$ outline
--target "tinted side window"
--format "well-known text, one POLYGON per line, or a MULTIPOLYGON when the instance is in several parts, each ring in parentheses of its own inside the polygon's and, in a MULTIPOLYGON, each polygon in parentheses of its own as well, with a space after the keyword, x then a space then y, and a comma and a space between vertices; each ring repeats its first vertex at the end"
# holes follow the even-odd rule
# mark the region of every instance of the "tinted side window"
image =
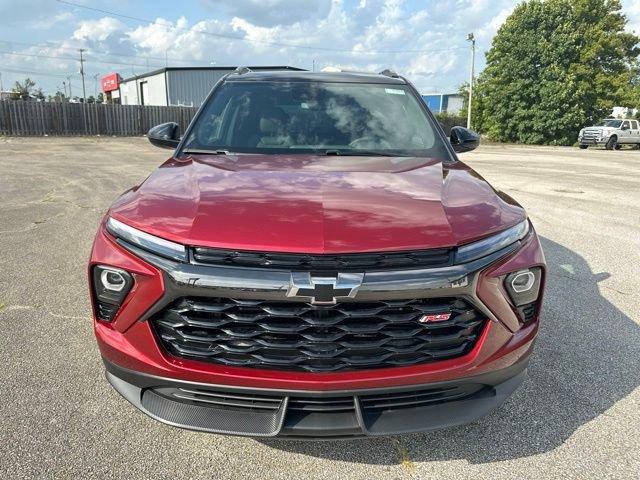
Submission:
POLYGON ((631 128, 635 130, 639 129, 638 128, 638 122, 636 121, 631 121, 632 126, 631 128))

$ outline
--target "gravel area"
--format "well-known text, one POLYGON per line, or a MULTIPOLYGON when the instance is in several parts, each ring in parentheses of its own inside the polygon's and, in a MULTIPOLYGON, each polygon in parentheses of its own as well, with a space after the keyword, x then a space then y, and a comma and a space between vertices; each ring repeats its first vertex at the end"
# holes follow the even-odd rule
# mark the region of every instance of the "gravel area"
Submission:
POLYGON ((504 191, 524 205, 541 236, 550 271, 543 314, 543 324, 526 382, 501 408, 474 424, 431 433, 373 440, 326 442, 261 441, 191 432, 160 424, 134 409, 107 384, 92 330, 86 283, 85 266, 98 222, 114 197, 139 182, 170 154, 139 138, 0 138, 0 400, 2 416, 0 431, 0 477, 5 478, 185 478, 342 478, 346 479, 411 478, 465 479, 640 478, 640 183, 640 151, 488 145, 461 157, 497 188, 504 191))

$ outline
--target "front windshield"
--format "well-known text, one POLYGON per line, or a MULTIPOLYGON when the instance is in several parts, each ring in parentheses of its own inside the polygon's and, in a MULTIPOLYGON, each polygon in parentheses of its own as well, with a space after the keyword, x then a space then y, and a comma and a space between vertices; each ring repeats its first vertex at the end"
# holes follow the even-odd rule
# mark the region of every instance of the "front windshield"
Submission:
POLYGON ((409 88, 403 85, 330 83, 326 82, 226 82, 210 99, 185 142, 183 151, 223 151, 247 153, 314 153, 347 155, 351 154, 448 157, 448 153, 430 120, 420 106, 419 101, 409 88))
POLYGON ((622 121, 620 120, 609 120, 605 122, 604 126, 607 127, 619 128, 621 125, 622 121))

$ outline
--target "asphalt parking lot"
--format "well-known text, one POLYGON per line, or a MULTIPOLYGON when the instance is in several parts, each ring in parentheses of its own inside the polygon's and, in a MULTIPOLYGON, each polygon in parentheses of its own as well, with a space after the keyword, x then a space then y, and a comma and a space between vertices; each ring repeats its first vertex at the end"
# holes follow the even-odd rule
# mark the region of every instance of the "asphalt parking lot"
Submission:
POLYGON ((333 442, 260 441, 184 431, 155 422, 133 408, 107 384, 92 331, 84 268, 98 222, 113 198, 141 180, 169 155, 141 138, 0 138, 0 478, 363 478, 505 478, 640 478, 640 167, 640 151, 579 150, 575 148, 485 146, 462 157, 497 188, 504 190, 526 207, 542 239, 550 269, 542 327, 527 381, 505 405, 475 424, 436 432, 385 439, 333 442))

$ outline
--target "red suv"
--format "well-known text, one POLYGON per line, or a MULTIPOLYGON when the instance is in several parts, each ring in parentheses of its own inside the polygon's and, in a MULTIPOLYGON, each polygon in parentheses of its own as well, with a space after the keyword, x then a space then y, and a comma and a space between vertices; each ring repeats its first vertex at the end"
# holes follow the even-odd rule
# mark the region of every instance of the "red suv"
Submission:
POLYGON ((423 431, 473 421, 502 403, 522 382, 538 328, 546 265, 537 235, 522 208, 507 195, 493 189, 480 175, 458 160, 456 153, 471 150, 480 143, 476 134, 456 126, 448 139, 412 85, 390 70, 378 74, 287 72, 256 72, 240 69, 219 81, 182 137, 176 123, 161 124, 149 132, 150 143, 175 149, 173 155, 140 185, 124 193, 110 208, 97 233, 88 268, 95 332, 111 385, 137 408, 161 422, 194 430, 259 437, 347 438, 423 431))

